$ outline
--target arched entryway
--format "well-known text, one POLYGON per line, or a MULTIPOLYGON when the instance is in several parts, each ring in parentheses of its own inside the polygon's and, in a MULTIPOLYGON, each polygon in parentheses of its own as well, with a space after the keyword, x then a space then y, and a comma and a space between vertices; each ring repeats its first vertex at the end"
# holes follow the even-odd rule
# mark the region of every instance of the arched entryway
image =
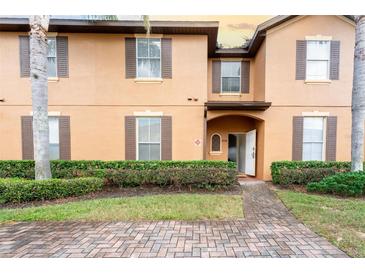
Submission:
POLYGON ((262 178, 263 174, 264 130, 264 121, 255 117, 251 117, 242 115, 224 115, 208 120, 207 123, 207 130, 206 134, 207 138, 206 142, 207 146, 206 154, 206 159, 211 160, 226 160, 236 162, 238 170, 240 173, 259 178, 262 178))

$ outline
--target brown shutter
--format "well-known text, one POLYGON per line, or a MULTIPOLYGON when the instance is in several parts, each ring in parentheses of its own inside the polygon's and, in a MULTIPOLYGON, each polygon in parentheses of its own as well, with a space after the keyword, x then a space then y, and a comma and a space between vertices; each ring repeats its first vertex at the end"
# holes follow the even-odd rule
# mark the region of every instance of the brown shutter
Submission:
POLYGON ((22 116, 21 119, 21 125, 22 145, 22 159, 25 160, 33 160, 34 158, 33 134, 32 123, 33 117, 31 116, 22 116))
POLYGON ((296 43, 296 80, 305 80, 306 76, 306 58, 307 48, 307 44, 305 40, 297 40, 296 43))
POLYGON ((293 127, 292 146, 292 160, 302 161, 303 139, 303 120, 304 120, 302 116, 294 116, 293 119, 293 127))
POLYGON ((134 116, 126 116, 125 119, 125 160, 136 160, 136 117, 134 116))
POLYGON ((19 36, 19 44, 20 64, 20 76, 23 77, 30 77, 30 47, 29 36, 19 36))
POLYGON ((125 38, 125 72, 126 78, 136 78, 136 39, 134 38, 125 38))
POLYGON ((338 80, 339 78, 339 71, 340 53, 340 41, 331 41, 330 60, 330 79, 333 80, 338 80))
POLYGON ((327 117, 326 139, 326 161, 335 161, 336 159, 336 151, 337 131, 337 117, 335 116, 331 116, 327 117))
POLYGON ((172 160, 172 117, 170 116, 162 116, 161 119, 161 160, 172 160))
POLYGON ((63 160, 71 160, 71 144, 70 123, 70 116, 60 116, 59 119, 59 147, 60 159, 63 160))
POLYGON ((241 64, 241 93, 249 93, 250 79, 250 62, 248 61, 242 61, 241 64))
POLYGON ((171 79, 172 77, 172 39, 170 38, 162 38, 161 41, 161 74, 162 78, 167 78, 171 79))
POLYGON ((57 73, 58 77, 62 77, 66 78, 69 77, 69 73, 68 50, 68 37, 66 36, 58 36, 56 39, 57 57, 57 73))
POLYGON ((212 92, 215 93, 220 93, 221 91, 221 61, 213 61, 212 64, 212 92))

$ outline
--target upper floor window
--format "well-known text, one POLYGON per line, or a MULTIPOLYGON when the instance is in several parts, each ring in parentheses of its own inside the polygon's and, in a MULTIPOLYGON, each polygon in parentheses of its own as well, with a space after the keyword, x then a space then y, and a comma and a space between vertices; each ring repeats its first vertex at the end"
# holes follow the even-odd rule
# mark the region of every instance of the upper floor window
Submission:
POLYGON ((51 37, 47 39, 48 43, 47 65, 48 78, 49 77, 57 77, 57 56, 56 39, 55 37, 51 37))
POLYGON ((325 156, 324 152, 325 136, 324 128, 325 122, 325 117, 304 117, 303 124, 303 152, 302 156, 303 160, 320 160, 318 161, 324 160, 325 156))
POLYGON ((157 117, 150 118, 147 117, 143 118, 137 118, 137 152, 138 160, 161 160, 161 118, 155 118, 157 117))
POLYGON ((331 50, 330 41, 323 41, 320 40, 316 41, 307 41, 307 49, 306 72, 306 80, 329 80, 330 62, 330 52, 331 50))
POLYGON ((52 116, 50 117, 49 118, 49 156, 50 160, 55 160, 60 159, 59 142, 59 118, 57 117, 52 116))
POLYGON ((241 62, 223 61, 221 64, 221 92, 224 93, 239 93, 241 89, 241 62))
POLYGON ((161 78, 161 39, 151 38, 138 38, 137 41, 137 78, 161 78))

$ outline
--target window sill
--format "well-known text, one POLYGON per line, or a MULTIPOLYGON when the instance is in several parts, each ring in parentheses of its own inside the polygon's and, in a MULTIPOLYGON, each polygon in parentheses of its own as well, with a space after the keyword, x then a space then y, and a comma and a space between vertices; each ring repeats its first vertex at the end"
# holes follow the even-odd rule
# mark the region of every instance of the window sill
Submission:
POLYGON ((330 84, 333 82, 330 80, 305 80, 305 82, 304 80, 305 84, 330 84))
POLYGON ((241 92, 237 93, 230 93, 222 92, 224 93, 220 93, 219 96, 238 96, 238 97, 242 95, 241 92))
POLYGON ((135 83, 162 83, 163 81, 163 79, 161 78, 136 78, 134 79, 135 83))
POLYGON ((210 150, 210 155, 220 155, 224 152, 220 151, 213 151, 215 152, 211 151, 210 150))
POLYGON ((58 82, 59 81, 59 77, 48 77, 48 82, 58 82))

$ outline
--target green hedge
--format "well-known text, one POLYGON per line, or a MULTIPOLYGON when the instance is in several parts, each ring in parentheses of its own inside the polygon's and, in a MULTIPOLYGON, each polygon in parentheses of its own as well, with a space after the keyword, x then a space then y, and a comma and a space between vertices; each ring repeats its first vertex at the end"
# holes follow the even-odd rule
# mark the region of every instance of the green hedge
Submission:
POLYGON ((291 184, 306 184, 312 182, 318 181, 322 179, 327 176, 332 175, 339 172, 346 172, 350 171, 351 167, 351 162, 340 162, 308 161, 279 161, 271 163, 271 171, 272 179, 273 183, 286 185, 291 184))
POLYGON ((0 179, 0 203, 12 203, 27 202, 37 200, 49 200, 74 196, 78 196, 101 190, 103 186, 103 179, 90 177, 89 178, 85 177, 86 178, 64 179, 36 180, 32 180, 12 178, 0 179))
MULTIPOLYGON (((157 169, 174 168, 201 168, 205 167, 210 168, 236 168, 236 164, 234 162, 220 161, 205 161, 201 160, 193 161, 111 161, 89 160, 79 160, 81 161, 74 160, 68 161, 60 160, 51 161, 52 176, 55 178, 67 178, 85 176, 94 176, 95 172, 97 176, 102 176, 103 174, 102 170, 109 169, 120 169, 143 170, 157 169)), ((10 160, 8 161, 0 161, 0 178, 8 178, 12 177, 32 179, 34 178, 34 161, 28 160, 10 160)))
POLYGON ((319 182, 315 182, 307 184, 307 190, 311 192, 316 192, 320 193, 333 194, 344 196, 360 196, 365 194, 365 172, 347 172, 345 173, 339 173, 335 175, 331 176, 325 178, 319 182))
POLYGON ((132 187, 150 185, 162 187, 171 187, 181 189, 208 189, 212 190, 217 189, 225 189, 237 184, 237 173, 236 169, 201 167, 195 168, 173 168, 140 170, 107 170, 105 176, 107 183, 121 187, 132 187))

